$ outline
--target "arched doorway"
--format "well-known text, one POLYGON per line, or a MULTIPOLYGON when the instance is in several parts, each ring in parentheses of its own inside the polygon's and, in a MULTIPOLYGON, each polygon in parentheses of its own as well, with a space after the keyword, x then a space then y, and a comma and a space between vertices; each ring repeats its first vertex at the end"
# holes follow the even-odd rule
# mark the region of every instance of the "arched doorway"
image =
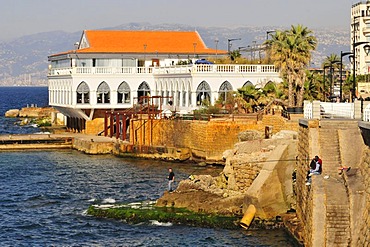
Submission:
POLYGON ((207 100, 209 104, 210 103, 211 95, 211 89, 209 85, 206 81, 202 81, 198 86, 196 92, 196 97, 197 105, 202 105, 207 103, 207 100))
POLYGON ((103 81, 98 87, 97 90, 97 103, 100 104, 106 104, 110 103, 110 88, 108 84, 107 83, 103 81))
POLYGON ((89 100, 90 96, 90 91, 89 87, 85 81, 81 82, 77 88, 76 93, 77 91, 77 104, 87 104, 91 102, 89 100))
POLYGON ((224 104, 227 100, 229 92, 230 94, 233 90, 233 88, 231 84, 227 81, 226 81, 222 83, 219 89, 219 98, 224 104))
MULTIPOLYGON (((140 101, 140 97, 145 96, 150 96, 150 88, 147 82, 143 81, 145 82, 143 82, 139 85, 137 93, 138 101, 140 101)), ((145 101, 144 103, 146 103, 145 101)))
POLYGON ((249 81, 245 82, 247 83, 244 83, 243 87, 250 87, 250 86, 254 87, 253 83, 249 81))
POLYGON ((127 82, 123 81, 119 86, 117 90, 117 95, 118 103, 130 103, 131 97, 131 90, 127 82))

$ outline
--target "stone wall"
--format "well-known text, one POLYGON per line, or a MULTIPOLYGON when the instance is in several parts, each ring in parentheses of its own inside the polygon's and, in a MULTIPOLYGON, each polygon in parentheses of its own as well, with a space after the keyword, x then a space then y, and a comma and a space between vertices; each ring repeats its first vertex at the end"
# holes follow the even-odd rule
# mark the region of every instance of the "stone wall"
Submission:
POLYGON ((355 245, 352 246, 369 246, 370 242, 370 216, 369 212, 370 206, 370 149, 368 146, 364 152, 362 161, 360 166, 361 176, 363 177, 364 185, 365 190, 362 191, 362 196, 365 197, 365 205, 366 210, 363 210, 362 213, 359 218, 358 225, 356 226, 359 231, 359 235, 358 233, 359 238, 351 240, 355 245))
POLYGON ((103 129, 104 131, 104 118, 97 118, 93 120, 86 121, 86 128, 84 132, 86 134, 90 134, 94 135, 99 134, 103 129))
POLYGON ((218 161, 222 160, 222 154, 225 150, 233 148, 234 144, 238 142, 238 134, 245 130, 256 130, 264 132, 267 125, 272 127, 272 133, 276 133, 281 130, 298 130, 298 125, 296 121, 288 121, 277 115, 266 115, 262 121, 250 120, 239 121, 223 120, 201 121, 195 120, 182 121, 184 120, 164 120, 151 119, 131 120, 130 139, 136 145, 169 146, 182 147, 186 147, 191 149, 194 158, 198 158, 205 159, 209 161, 218 161))
POLYGON ((321 203, 325 193, 319 185, 323 183, 321 176, 312 177, 314 184, 319 186, 306 186, 305 182, 310 160, 314 155, 318 153, 319 146, 318 145, 318 132, 317 130, 319 122, 317 120, 309 121, 300 121, 298 136, 298 157, 296 167, 296 181, 295 185, 296 201, 296 210, 298 218, 304 227, 302 235, 305 246, 325 246, 318 243, 314 244, 313 243, 321 239, 324 241, 325 232, 317 232, 320 229, 325 231, 325 226, 316 226, 315 224, 319 222, 325 222, 325 220, 320 221, 314 220, 320 217, 324 217, 325 213, 324 205, 321 203), (315 208, 321 207, 320 215, 314 214, 318 212, 315 208))

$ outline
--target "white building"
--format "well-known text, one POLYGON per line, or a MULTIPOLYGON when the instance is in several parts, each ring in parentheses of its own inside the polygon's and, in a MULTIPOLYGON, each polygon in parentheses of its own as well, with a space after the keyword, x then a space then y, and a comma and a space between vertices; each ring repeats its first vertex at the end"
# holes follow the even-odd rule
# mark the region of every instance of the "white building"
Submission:
MULTIPOLYGON (((360 42, 370 42, 370 1, 363 2, 363 1, 352 5, 351 12, 351 52, 353 52, 353 44, 360 42)), ((356 75, 362 75, 369 74, 370 70, 370 56, 365 52, 364 45, 366 44, 362 44, 355 47, 355 61, 356 75)), ((353 65, 352 63, 351 69, 353 65)))
MULTIPOLYGON (((178 111, 191 111, 198 108, 203 100, 208 99, 213 105, 219 96, 228 92, 235 91, 247 84, 263 87, 270 82, 276 83, 282 81, 273 65, 195 64, 195 60, 227 55, 226 51, 207 48, 197 32, 157 31, 84 31, 79 43, 75 43, 77 49, 49 56, 50 61, 48 78, 49 88, 49 103, 69 118, 67 122, 68 127, 84 131, 86 122, 98 118, 103 118, 105 111, 119 110, 132 107, 140 96, 158 96, 173 97, 173 107, 178 111)), ((164 110, 168 103, 168 98, 162 102, 164 110)))

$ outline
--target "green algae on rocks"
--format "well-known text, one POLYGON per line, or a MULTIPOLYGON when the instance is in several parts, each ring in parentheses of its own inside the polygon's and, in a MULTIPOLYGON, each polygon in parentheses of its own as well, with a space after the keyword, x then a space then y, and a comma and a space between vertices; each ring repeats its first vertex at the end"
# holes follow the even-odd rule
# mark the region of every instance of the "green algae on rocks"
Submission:
POLYGON ((87 209, 87 214, 93 216, 100 218, 109 218, 119 220, 121 220, 130 224, 147 223, 155 221, 165 223, 180 224, 194 226, 215 228, 234 229, 239 228, 238 223, 240 219, 238 217, 222 216, 212 214, 198 213, 181 208, 165 207, 156 207, 154 202, 145 202, 141 203, 120 204, 98 205, 92 205, 87 209))

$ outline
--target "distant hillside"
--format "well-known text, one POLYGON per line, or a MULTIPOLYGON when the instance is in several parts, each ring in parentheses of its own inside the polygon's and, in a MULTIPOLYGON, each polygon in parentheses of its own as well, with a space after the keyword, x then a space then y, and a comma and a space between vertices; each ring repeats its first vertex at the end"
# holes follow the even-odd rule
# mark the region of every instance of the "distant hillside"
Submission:
MULTIPOLYGON (((0 43, 0 86, 7 85, 47 85, 47 55, 69 50, 74 48, 73 44, 79 40, 82 32, 69 33, 62 31, 54 31, 25 36, 8 42, 0 43)), ((222 27, 200 27, 172 24, 153 25, 146 23, 129 23, 118 26, 104 29, 129 30, 186 30, 191 31, 195 30, 199 32, 208 47, 215 48, 215 39, 219 39, 218 49, 227 49, 227 39, 234 38, 241 38, 241 41, 236 41, 232 42, 232 50, 254 44, 254 42, 258 44, 263 42, 266 38, 266 30, 285 29, 281 27, 238 27, 234 28, 222 27)), ((346 51, 350 50, 350 45, 349 30, 319 29, 321 30, 313 30, 318 40, 318 48, 315 52, 312 61, 312 67, 319 67, 323 59, 331 53, 339 54, 341 50, 346 51)))

